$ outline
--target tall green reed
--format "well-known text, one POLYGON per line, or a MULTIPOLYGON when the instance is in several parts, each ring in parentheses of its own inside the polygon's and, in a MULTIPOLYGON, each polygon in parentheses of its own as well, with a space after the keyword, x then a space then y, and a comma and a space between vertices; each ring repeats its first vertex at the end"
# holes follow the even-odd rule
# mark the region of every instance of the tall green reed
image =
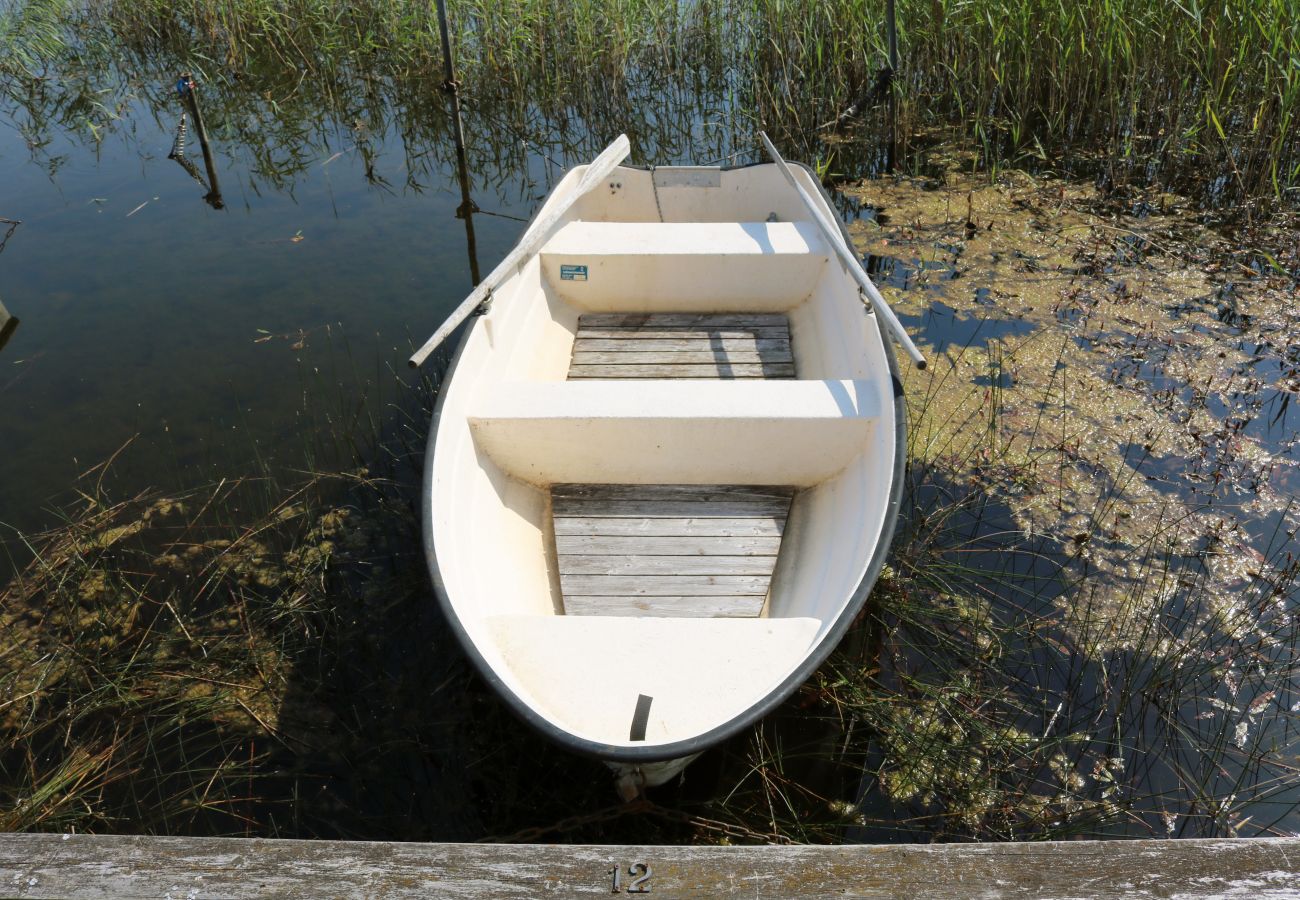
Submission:
MULTIPOLYGON (((1300 129, 1294 128, 1300 94, 1300 11, 1295 1, 1163 4, 1145 0, 1089 0, 1065 5, 1024 0, 902 0, 898 6, 902 60, 896 83, 903 148, 935 125, 956 125, 981 139, 989 168, 1034 158, 1052 165, 1087 159, 1109 182, 1208 183, 1208 197, 1284 196, 1300 175, 1300 129)), ((533 106, 572 110, 584 105, 626 106, 628 80, 649 79, 665 90, 704 78, 715 90, 724 86, 755 121, 812 150, 838 114, 867 93, 885 59, 883 4, 789 0, 730 0, 668 5, 637 0, 608 4, 566 0, 456 1, 449 4, 459 75, 470 101, 511 105, 520 118, 533 106)), ((439 84, 441 61, 430 4, 408 0, 391 3, 296 0, 287 6, 260 1, 87 0, 81 4, 29 0, 0 13, 0 44, 10 45, 7 77, 31 77, 37 69, 83 66, 126 49, 143 68, 165 55, 183 61, 212 80, 233 80, 282 93, 314 80, 327 95, 348 80, 433 95, 439 84)))

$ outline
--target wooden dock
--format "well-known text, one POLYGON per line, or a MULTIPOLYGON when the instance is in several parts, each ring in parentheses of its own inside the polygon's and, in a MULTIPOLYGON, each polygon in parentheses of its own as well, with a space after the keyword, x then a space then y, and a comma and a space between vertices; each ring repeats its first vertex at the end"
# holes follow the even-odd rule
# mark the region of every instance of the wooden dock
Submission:
POLYGON ((1279 898, 1300 896, 1300 838, 1100 841, 981 844, 725 847, 436 844, 24 834, 0 834, 0 896, 27 898, 160 898, 315 898, 338 897, 486 898, 604 896, 645 893, 653 897, 924 897, 928 898, 1221 897, 1279 898))

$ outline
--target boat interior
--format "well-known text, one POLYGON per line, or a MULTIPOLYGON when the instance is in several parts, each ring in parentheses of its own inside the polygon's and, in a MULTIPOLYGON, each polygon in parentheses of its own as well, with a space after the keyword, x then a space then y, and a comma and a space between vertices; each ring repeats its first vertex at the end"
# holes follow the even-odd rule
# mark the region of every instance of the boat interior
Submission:
MULTIPOLYGON (((438 585, 475 647, 506 688, 542 719, 586 742, 612 748, 679 743, 719 729, 788 683, 857 597, 885 526, 896 461, 894 388, 878 323, 795 194, 773 165, 739 168, 622 168, 572 207, 547 241, 501 288, 466 336, 440 406, 430 473, 430 511, 438 585)), ((554 199, 583 173, 577 168, 554 189, 554 199)), ((812 195, 821 196, 807 170, 795 170, 812 195)))

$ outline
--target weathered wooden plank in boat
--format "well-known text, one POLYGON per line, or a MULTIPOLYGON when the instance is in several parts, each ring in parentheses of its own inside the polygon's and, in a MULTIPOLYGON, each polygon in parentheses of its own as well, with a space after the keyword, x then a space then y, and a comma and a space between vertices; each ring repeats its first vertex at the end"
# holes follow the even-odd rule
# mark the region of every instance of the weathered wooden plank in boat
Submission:
POLYGON ((596 328, 686 327, 785 327, 788 323, 788 317, 782 313, 589 313, 581 315, 581 324, 596 328))
POLYGON ((781 314, 585 314, 579 318, 569 373, 569 379, 756 378, 794 378, 795 370, 787 317, 781 314))
POLYGON ((566 615, 723 616, 760 616, 779 552, 782 532, 794 493, 790 486, 669 484, 555 484, 551 490, 557 566, 566 615))
POLYGON ((747 517, 723 518, 701 517, 697 518, 643 517, 613 518, 609 517, 557 516, 554 520, 554 528, 557 539, 564 535, 584 536, 589 535, 615 536, 619 535, 653 537, 689 534, 699 537, 712 536, 728 537, 769 536, 781 537, 786 517, 747 517))
POLYGON ((564 498, 553 498, 554 515, 558 517, 580 516, 586 518, 598 517, 633 518, 665 517, 672 518, 742 518, 751 516, 768 518, 785 515, 789 501, 771 500, 732 500, 702 503, 683 500, 673 501, 564 498))
POLYGON ((568 376, 570 380, 590 379, 633 378, 651 379, 670 378, 705 378, 709 379, 726 378, 794 378, 794 366, 789 364, 732 364, 724 363, 709 365, 692 364, 680 365, 651 365, 647 366, 621 365, 572 366, 568 376))
POLYGON ((771 576, 757 575, 615 575, 567 574, 561 573, 561 588, 566 598, 572 595, 631 596, 679 596, 764 595, 767 591, 771 576))
MULTIPOLYGON (((715 365, 720 364, 793 364, 793 356, 787 351, 772 350, 760 351, 729 350, 722 354, 711 350, 675 351, 672 360, 673 364, 715 365)), ((665 362, 661 352, 619 351, 593 351, 575 350, 571 364, 576 367, 592 365, 656 365, 665 362)))
POLYGON ((654 352, 666 355, 663 362, 676 362, 676 356, 666 356, 683 352, 693 352, 714 351, 719 357, 732 352, 770 352, 774 354, 790 354, 790 341, 778 341, 774 338, 735 337, 731 338, 697 336, 674 338, 638 338, 634 341, 622 341, 616 338, 590 338, 580 332, 573 343, 573 352, 600 350, 606 352, 654 352))
POLYGON ((759 341, 774 344, 788 345, 789 337, 787 328, 714 329, 698 328, 663 329, 589 329, 580 327, 575 339, 579 342, 595 340, 617 342, 624 345, 639 342, 750 342, 759 341))
POLYGON ((725 617, 758 617, 766 600, 764 595, 665 597, 661 596, 644 597, 575 595, 566 599, 566 613, 570 615, 631 616, 644 617, 648 616, 694 618, 725 617))
POLYGON ((559 561, 560 571, 566 575, 631 575, 644 576, 677 575, 683 576, 742 575, 770 576, 774 565, 774 557, 746 555, 653 555, 639 553, 625 556, 593 555, 563 555, 559 561))
POLYGON ((638 553, 653 556, 679 557, 684 556, 776 556, 780 546, 780 536, 704 536, 691 534, 666 536, 620 535, 614 536, 592 533, 556 534, 556 546, 558 554, 568 556, 624 556, 638 553))
POLYGON ((552 499, 630 500, 689 501, 704 503, 733 502, 756 502, 773 504, 775 508, 784 509, 793 495, 794 488, 787 486, 670 484, 589 484, 559 483, 551 487, 552 499))

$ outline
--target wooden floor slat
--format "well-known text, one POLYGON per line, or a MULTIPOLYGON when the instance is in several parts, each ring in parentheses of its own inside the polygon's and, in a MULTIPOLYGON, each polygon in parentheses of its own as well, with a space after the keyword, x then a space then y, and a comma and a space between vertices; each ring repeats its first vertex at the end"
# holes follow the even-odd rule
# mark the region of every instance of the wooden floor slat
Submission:
POLYGON ((686 597, 651 596, 614 596, 574 595, 565 599, 567 614, 629 617, 644 616, 667 616, 687 618, 739 617, 755 617, 761 609, 764 599, 761 595, 690 596, 686 597))
POLYGON ((776 562, 794 488, 779 486, 662 484, 658 485, 556 484, 551 489, 558 568, 566 615, 755 617, 761 613, 776 562))
POLYGON ((782 509, 789 503, 791 488, 782 486, 739 485, 655 484, 569 484, 559 483, 551 486, 552 499, 664 501, 687 501, 701 503, 736 502, 758 502, 782 509))
POLYGON ((788 502, 775 501, 723 500, 708 502, 684 500, 643 500, 554 498, 554 514, 558 517, 575 517, 651 518, 656 517, 701 519, 713 517, 728 518, 771 518, 784 515, 788 502))
POLYGON ((693 341, 702 343, 731 342, 747 342, 788 343, 788 326, 775 327, 767 326, 747 328, 739 327, 722 329, 710 328, 671 328, 663 327, 635 329, 595 329, 583 327, 581 323, 575 339, 579 341, 605 341, 626 344, 633 342, 666 342, 693 341))
POLYGON ((581 316, 582 322, 594 328, 693 327, 705 326, 712 327, 782 327, 789 322, 784 313, 588 313, 581 316))
MULTIPOLYGON (((776 556, 780 546, 780 534, 759 536, 679 535, 611 535, 587 532, 576 534, 556 534, 556 547, 559 554, 569 556, 583 555, 596 557, 644 554, 657 557, 722 556, 776 556)), ((599 522, 610 520, 589 520, 599 522)))
POLYGON ((561 564, 564 573, 574 575, 699 576, 768 576, 773 567, 775 557, 748 555, 655 555, 636 553, 625 555, 565 554, 561 564))
POLYGON ((770 576, 746 575, 702 575, 686 576, 664 575, 619 575, 561 574, 561 584, 564 595, 639 596, 685 596, 751 595, 762 597, 768 589, 770 576))
POLYGON ((774 536, 779 539, 783 532, 786 517, 754 518, 745 516, 735 517, 631 517, 619 518, 571 515, 554 517, 554 526, 557 539, 564 535, 584 536, 589 535, 612 536, 670 537, 676 535, 689 534, 701 537, 715 536, 724 537, 774 536))
MULTIPOLYGON (((793 359, 787 351, 752 351, 742 350, 728 351, 723 357, 711 350, 675 351, 673 362, 677 364, 704 365, 716 365, 720 362, 734 364, 758 365, 765 364, 793 366, 793 359)), ((662 354, 658 352, 628 351, 593 351, 575 350, 571 363, 575 367, 594 365, 639 365, 646 366, 659 364, 662 360, 662 354)))
POLYGON ((788 319, 784 314, 634 314, 588 313, 579 317, 568 377, 572 379, 670 379, 674 378, 763 379, 788 379, 796 376, 796 365, 791 346, 788 319))
POLYGON ((608 380, 613 379, 733 379, 746 378, 761 379, 794 378, 794 366, 787 364, 759 364, 727 363, 722 365, 712 364, 657 365, 591 365, 571 366, 569 380, 594 379, 608 380))

